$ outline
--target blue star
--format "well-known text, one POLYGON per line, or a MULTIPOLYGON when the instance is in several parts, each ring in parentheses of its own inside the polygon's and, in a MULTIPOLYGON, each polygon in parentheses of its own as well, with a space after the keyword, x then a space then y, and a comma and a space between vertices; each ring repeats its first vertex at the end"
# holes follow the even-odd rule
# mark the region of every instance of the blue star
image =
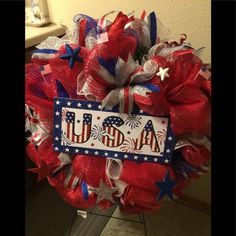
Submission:
POLYGON ((67 44, 65 46, 66 50, 66 54, 60 56, 60 58, 65 60, 69 60, 69 65, 71 69, 73 68, 75 61, 78 61, 80 63, 84 62, 82 58, 78 56, 79 51, 80 53, 81 48, 82 47, 80 47, 73 49, 67 44))
POLYGON ((160 191, 159 196, 157 200, 159 201, 161 199, 166 195, 170 198, 173 199, 172 191, 177 182, 170 179, 169 173, 168 171, 163 181, 162 182, 158 182, 154 183, 160 188, 160 191))

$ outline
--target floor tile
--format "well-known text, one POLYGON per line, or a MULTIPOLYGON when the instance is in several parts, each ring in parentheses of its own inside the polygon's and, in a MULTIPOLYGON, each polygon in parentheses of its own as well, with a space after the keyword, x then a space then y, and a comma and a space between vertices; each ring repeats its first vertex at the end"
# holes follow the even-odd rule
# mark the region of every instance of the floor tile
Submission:
POLYGON ((145 236, 145 229, 144 224, 130 221, 123 220, 112 218, 111 217, 109 221, 103 230, 101 234, 101 236, 145 236))
POLYGON ((96 214, 100 215, 107 216, 111 217, 117 206, 117 204, 114 205, 109 208, 105 210, 102 210, 97 206, 94 207, 91 212, 92 214, 96 214))
POLYGON ((147 236, 173 236, 171 235, 178 236, 211 236, 211 221, 210 216, 201 212, 177 203, 175 202, 165 202, 162 207, 158 212, 154 213, 144 213, 147 233, 147 236))
POLYGON ((26 203, 25 222, 26 236, 64 236, 67 232, 72 223, 73 219, 76 214, 76 210, 66 203, 50 185, 46 182, 40 183, 26 195, 26 203))
POLYGON ((137 214, 126 214, 120 211, 120 210, 119 206, 117 206, 112 216, 113 217, 114 217, 126 220, 126 219, 129 220, 139 222, 143 222, 141 216, 142 218, 142 213, 141 215, 137 214))
POLYGON ((77 216, 75 219, 69 235, 70 236, 99 236, 101 232, 109 220, 109 217, 96 215, 90 214, 89 213, 86 219, 85 219, 80 216, 77 216))

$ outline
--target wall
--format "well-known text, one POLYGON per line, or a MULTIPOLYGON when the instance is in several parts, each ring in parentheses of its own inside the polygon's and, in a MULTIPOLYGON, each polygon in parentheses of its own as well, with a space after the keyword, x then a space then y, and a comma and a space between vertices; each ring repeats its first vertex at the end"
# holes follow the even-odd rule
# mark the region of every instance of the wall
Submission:
MULTIPOLYGON (((49 13, 52 21, 58 23, 62 20, 64 25, 70 28, 73 24, 73 16, 79 13, 83 13, 91 16, 95 18, 99 18, 103 15, 113 10, 120 10, 125 13, 129 13, 135 9, 135 16, 140 16, 143 10, 145 9, 147 13, 154 11, 156 12, 158 17, 161 21, 172 33, 171 37, 178 42, 179 38, 179 34, 183 33, 187 34, 188 38, 187 42, 190 42, 196 49, 204 46, 205 48, 201 56, 204 62, 211 63, 211 4, 210 0, 132 0, 85 0, 48 0, 49 13)), ((210 203, 211 194, 210 189, 210 172, 208 174, 195 181, 190 187, 186 189, 186 193, 206 202, 210 203)))
POLYGON ((173 39, 177 41, 179 40, 179 34, 183 33, 187 34, 189 40, 196 49, 204 46, 205 48, 202 55, 202 59, 206 62, 211 63, 211 0, 135 0, 81 0, 48 0, 49 11, 52 21, 57 23, 63 20, 63 23, 69 27, 73 24, 73 16, 79 13, 83 13, 94 17, 95 18, 99 18, 103 15, 113 10, 122 10, 125 14, 135 10, 135 15, 140 16, 143 10, 145 9, 147 13, 153 11, 157 13, 158 17, 165 26, 171 30, 173 39))

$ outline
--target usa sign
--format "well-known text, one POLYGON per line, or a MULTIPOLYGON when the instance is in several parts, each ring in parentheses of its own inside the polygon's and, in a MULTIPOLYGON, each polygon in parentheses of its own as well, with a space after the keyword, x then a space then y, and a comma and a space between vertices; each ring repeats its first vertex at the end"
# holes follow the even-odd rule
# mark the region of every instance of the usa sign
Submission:
POLYGON ((54 151, 63 152, 71 154, 78 154, 101 157, 102 158, 113 158, 138 161, 147 162, 152 162, 164 164, 171 164, 172 155, 175 144, 174 137, 169 125, 169 119, 166 117, 153 117, 136 107, 134 112, 130 114, 122 114, 118 112, 118 106, 110 110, 101 107, 101 103, 89 101, 64 98, 54 98, 54 151))

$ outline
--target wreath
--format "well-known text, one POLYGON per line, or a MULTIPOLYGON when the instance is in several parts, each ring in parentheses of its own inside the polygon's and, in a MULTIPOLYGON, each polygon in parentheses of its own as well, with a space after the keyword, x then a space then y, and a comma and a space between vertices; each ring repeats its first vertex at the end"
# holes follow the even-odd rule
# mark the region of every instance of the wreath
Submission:
MULTIPOLYGON (((169 32, 161 23, 154 12, 147 15, 145 10, 141 17, 137 18, 133 14, 125 15, 120 11, 113 22, 107 21, 107 15, 98 20, 83 14, 75 15, 74 20, 74 27, 65 34, 62 38, 50 37, 38 45, 32 56, 31 63, 26 64, 25 77, 25 129, 28 142, 26 148, 29 157, 37 167, 28 170, 38 174, 38 181, 46 177, 50 185, 56 189, 63 199, 76 208, 83 209, 90 208, 96 205, 105 210, 118 202, 122 211, 129 213, 135 213, 147 211, 155 211, 160 208, 165 196, 172 199, 180 197, 183 191, 192 181, 208 171, 208 163, 210 159, 210 117, 211 107, 210 103, 211 95, 210 66, 203 63, 199 56, 203 48, 195 49, 186 41, 187 36, 182 33, 179 42, 169 40, 169 32), (55 144, 58 138, 54 134, 56 126, 54 120, 56 116, 54 108, 61 101, 54 98, 66 99, 66 101, 86 101, 97 102, 101 111, 112 109, 116 107, 118 113, 127 115, 124 124, 132 130, 138 129, 141 124, 142 114, 133 113, 138 110, 153 117, 168 118, 172 136, 168 136, 165 129, 160 130, 155 134, 161 146, 168 141, 175 142, 171 154, 171 162, 158 162, 154 157, 150 162, 148 156, 141 159, 119 159, 109 154, 102 158, 92 153, 72 153, 58 150, 55 144)), ((142 155, 135 148, 135 140, 127 136, 120 151, 132 154, 142 155)), ((96 125, 91 128, 90 138, 101 141, 106 132, 101 126, 96 125)), ((60 142, 70 147, 72 141, 62 133, 60 142)), ((68 112, 65 108, 60 116, 63 121, 68 118, 68 112)))

